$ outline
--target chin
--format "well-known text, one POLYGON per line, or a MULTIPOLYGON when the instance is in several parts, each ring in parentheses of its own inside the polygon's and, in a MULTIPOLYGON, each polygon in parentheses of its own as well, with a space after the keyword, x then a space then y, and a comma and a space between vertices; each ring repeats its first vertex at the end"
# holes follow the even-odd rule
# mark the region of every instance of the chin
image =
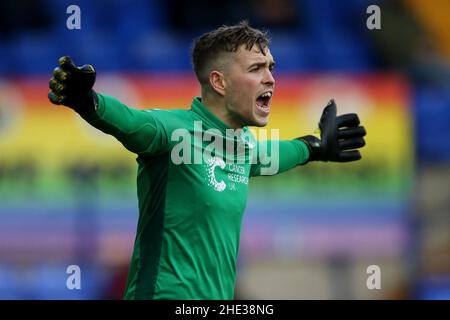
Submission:
POLYGON ((264 118, 258 119, 254 119, 252 126, 259 127, 265 127, 268 123, 268 117, 264 118))

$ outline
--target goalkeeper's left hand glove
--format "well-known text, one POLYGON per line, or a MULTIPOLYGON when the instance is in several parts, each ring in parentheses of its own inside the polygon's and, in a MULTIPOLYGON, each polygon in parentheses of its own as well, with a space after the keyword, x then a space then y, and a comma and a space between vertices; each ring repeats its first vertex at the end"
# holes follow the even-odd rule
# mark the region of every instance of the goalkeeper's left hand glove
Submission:
POLYGON ((53 76, 49 82, 50 91, 48 95, 50 102, 57 105, 64 105, 69 107, 80 113, 87 112, 95 109, 97 98, 96 94, 92 88, 95 82, 96 76, 96 71, 94 67, 89 64, 78 67, 75 65, 71 58, 67 56, 62 56, 58 62, 59 66, 54 69, 53 76))
POLYGON ((310 154, 309 161, 326 161, 343 162, 356 161, 361 159, 361 155, 359 150, 352 150, 365 146, 365 141, 363 137, 367 134, 363 126, 359 126, 360 122, 358 115, 354 113, 337 116, 336 103, 332 99, 324 109, 319 123, 320 135, 320 139, 312 135, 303 136, 298 138, 306 143, 309 149, 310 154))

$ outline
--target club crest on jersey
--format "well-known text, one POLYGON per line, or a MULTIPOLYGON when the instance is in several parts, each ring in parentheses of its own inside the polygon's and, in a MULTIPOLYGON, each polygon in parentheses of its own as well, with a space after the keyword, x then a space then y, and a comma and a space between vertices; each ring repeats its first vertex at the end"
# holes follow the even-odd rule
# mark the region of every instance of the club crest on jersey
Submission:
POLYGON ((208 186, 212 187, 216 191, 221 192, 227 189, 227 188, 232 191, 237 191, 237 186, 240 184, 248 185, 249 179, 245 166, 232 163, 226 163, 222 158, 218 157, 212 157, 205 162, 206 166, 206 178, 208 186), (221 174, 224 179, 219 179, 219 173, 221 174), (226 184, 224 180, 226 178, 227 182, 226 184))
POLYGON ((226 168, 225 167, 225 163, 221 158, 217 157, 214 157, 206 161, 207 173, 207 181, 209 186, 213 187, 215 191, 221 192, 225 190, 226 188, 226 184, 222 179, 220 182, 216 180, 215 171, 216 167, 220 167, 222 169, 226 168))

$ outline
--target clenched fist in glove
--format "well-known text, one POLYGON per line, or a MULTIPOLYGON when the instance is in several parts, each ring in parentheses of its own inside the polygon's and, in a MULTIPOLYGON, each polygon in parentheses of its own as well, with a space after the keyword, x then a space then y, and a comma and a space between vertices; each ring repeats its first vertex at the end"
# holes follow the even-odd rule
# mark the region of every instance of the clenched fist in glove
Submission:
POLYGON ((96 95, 92 88, 95 82, 96 76, 96 72, 93 66, 89 64, 78 67, 74 64, 70 57, 64 56, 59 59, 59 66, 54 69, 52 77, 49 82, 50 91, 48 95, 49 100, 54 104, 67 106, 80 113, 95 109, 97 99, 96 95))

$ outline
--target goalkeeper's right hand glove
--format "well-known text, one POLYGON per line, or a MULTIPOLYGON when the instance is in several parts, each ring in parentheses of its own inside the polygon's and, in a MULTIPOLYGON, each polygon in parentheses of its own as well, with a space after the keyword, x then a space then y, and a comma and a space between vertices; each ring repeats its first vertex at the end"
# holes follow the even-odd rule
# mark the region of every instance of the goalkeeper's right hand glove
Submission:
POLYGON ((96 72, 93 66, 89 64, 78 67, 74 64, 71 58, 67 56, 59 57, 59 67, 56 67, 53 72, 53 76, 49 82, 50 91, 48 95, 50 102, 57 105, 64 105, 69 107, 80 113, 95 109, 97 102, 97 97, 95 93, 92 89, 96 78, 96 72))
POLYGON ((320 135, 320 139, 312 135, 304 136, 297 139, 306 143, 309 149, 310 156, 308 161, 324 161, 343 162, 356 161, 361 159, 361 155, 359 150, 354 150, 365 146, 365 141, 363 137, 367 134, 363 126, 359 126, 360 122, 358 115, 354 113, 337 116, 337 109, 334 100, 331 100, 324 109, 319 123, 320 135))

